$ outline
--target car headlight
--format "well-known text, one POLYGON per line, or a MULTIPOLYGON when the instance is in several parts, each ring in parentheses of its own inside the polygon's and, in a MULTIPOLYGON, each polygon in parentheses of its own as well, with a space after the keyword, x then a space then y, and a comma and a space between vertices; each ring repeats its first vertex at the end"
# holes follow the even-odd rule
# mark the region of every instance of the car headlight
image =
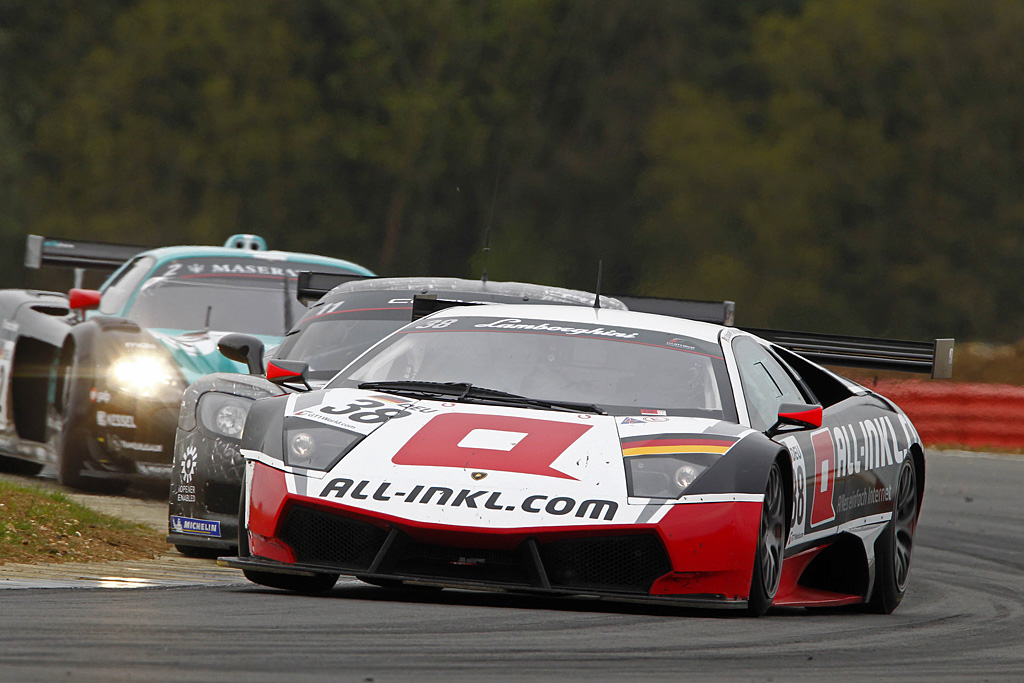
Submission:
POLYGON ((718 458, 710 454, 688 453, 684 455, 656 455, 634 456, 625 458, 628 495, 633 497, 675 499, 682 495, 710 465, 709 458, 718 458))
POLYGON ((304 420, 289 420, 283 434, 283 443, 284 463, 289 466, 325 471, 329 470, 365 436, 333 427, 328 427, 304 420))
POLYGON ((199 424, 208 431, 218 435, 234 439, 240 439, 242 435, 245 421, 254 400, 218 392, 207 392, 200 397, 197 407, 197 415, 199 424))
POLYGON ((164 357, 151 355, 122 356, 109 366, 107 373, 108 382, 112 388, 140 397, 153 398, 170 389, 182 389, 177 370, 170 361, 164 357))

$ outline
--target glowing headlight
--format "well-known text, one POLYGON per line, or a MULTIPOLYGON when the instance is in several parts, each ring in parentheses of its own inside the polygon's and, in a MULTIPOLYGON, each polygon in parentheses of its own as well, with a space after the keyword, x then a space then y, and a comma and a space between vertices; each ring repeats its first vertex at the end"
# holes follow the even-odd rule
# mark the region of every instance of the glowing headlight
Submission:
POLYGON ((307 421, 297 422, 294 428, 286 428, 284 432, 284 461, 289 466, 326 471, 330 469, 350 450, 363 439, 364 435, 335 428, 311 424, 307 421))
POLYGON ((200 425, 207 430, 219 435, 236 439, 241 438, 246 418, 253 401, 250 399, 217 392, 208 392, 200 397, 197 409, 197 414, 200 425))
POLYGON ((635 497, 675 499, 684 493, 718 456, 710 454, 696 453, 688 453, 684 455, 668 455, 632 456, 625 459, 628 495, 635 497))
POLYGON ((159 356, 140 355, 123 357, 112 363, 107 372, 108 381, 113 388, 142 397, 154 397, 166 388, 179 385, 176 370, 168 360, 159 356))

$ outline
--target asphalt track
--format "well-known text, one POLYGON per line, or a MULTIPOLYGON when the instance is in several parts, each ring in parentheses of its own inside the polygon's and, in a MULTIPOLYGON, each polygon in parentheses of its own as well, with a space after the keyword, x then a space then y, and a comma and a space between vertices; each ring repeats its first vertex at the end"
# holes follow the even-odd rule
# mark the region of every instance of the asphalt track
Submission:
POLYGON ((286 594, 223 578, 214 585, 193 584, 143 588, 39 588, 0 590, 0 681, 300 681, 529 680, 830 681, 837 683, 876 681, 1024 681, 1024 457, 929 453, 926 495, 909 590, 902 606, 892 616, 777 610, 758 620, 717 612, 695 612, 583 600, 537 600, 502 594, 397 592, 343 581, 327 597, 315 598, 286 594))

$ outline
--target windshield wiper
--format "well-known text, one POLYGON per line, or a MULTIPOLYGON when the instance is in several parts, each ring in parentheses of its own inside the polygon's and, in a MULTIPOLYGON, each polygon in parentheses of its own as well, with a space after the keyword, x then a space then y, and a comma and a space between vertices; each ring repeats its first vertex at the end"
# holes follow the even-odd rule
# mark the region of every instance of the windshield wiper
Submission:
POLYGON ((461 382, 396 381, 381 381, 377 382, 365 382, 358 385, 360 389, 427 397, 448 397, 458 401, 483 400, 503 404, 509 404, 586 413, 607 414, 602 409, 593 404, 533 398, 493 389, 475 386, 469 383, 461 382))

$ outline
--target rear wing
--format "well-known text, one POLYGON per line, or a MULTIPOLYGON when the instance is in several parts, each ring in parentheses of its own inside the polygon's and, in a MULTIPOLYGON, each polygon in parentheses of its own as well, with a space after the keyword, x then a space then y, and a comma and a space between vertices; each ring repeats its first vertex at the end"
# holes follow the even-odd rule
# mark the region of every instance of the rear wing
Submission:
POLYGON ((681 318, 730 326, 734 325, 735 315, 735 303, 731 301, 724 301, 720 302, 639 296, 626 296, 614 295, 615 298, 623 302, 629 310, 681 318))
POLYGON ((826 365, 930 374, 932 378, 947 379, 952 376, 954 339, 936 339, 931 342, 881 339, 774 330, 743 327, 744 330, 820 364, 826 365))
POLYGON ((140 246, 115 244, 99 242, 50 238, 37 235, 28 235, 26 247, 25 267, 37 269, 43 266, 52 266, 90 269, 115 270, 136 255, 151 248, 140 246))
POLYGON ((335 273, 308 271, 302 271, 298 273, 296 298, 305 305, 319 299, 339 285, 352 281, 369 279, 373 277, 351 273, 335 273))

